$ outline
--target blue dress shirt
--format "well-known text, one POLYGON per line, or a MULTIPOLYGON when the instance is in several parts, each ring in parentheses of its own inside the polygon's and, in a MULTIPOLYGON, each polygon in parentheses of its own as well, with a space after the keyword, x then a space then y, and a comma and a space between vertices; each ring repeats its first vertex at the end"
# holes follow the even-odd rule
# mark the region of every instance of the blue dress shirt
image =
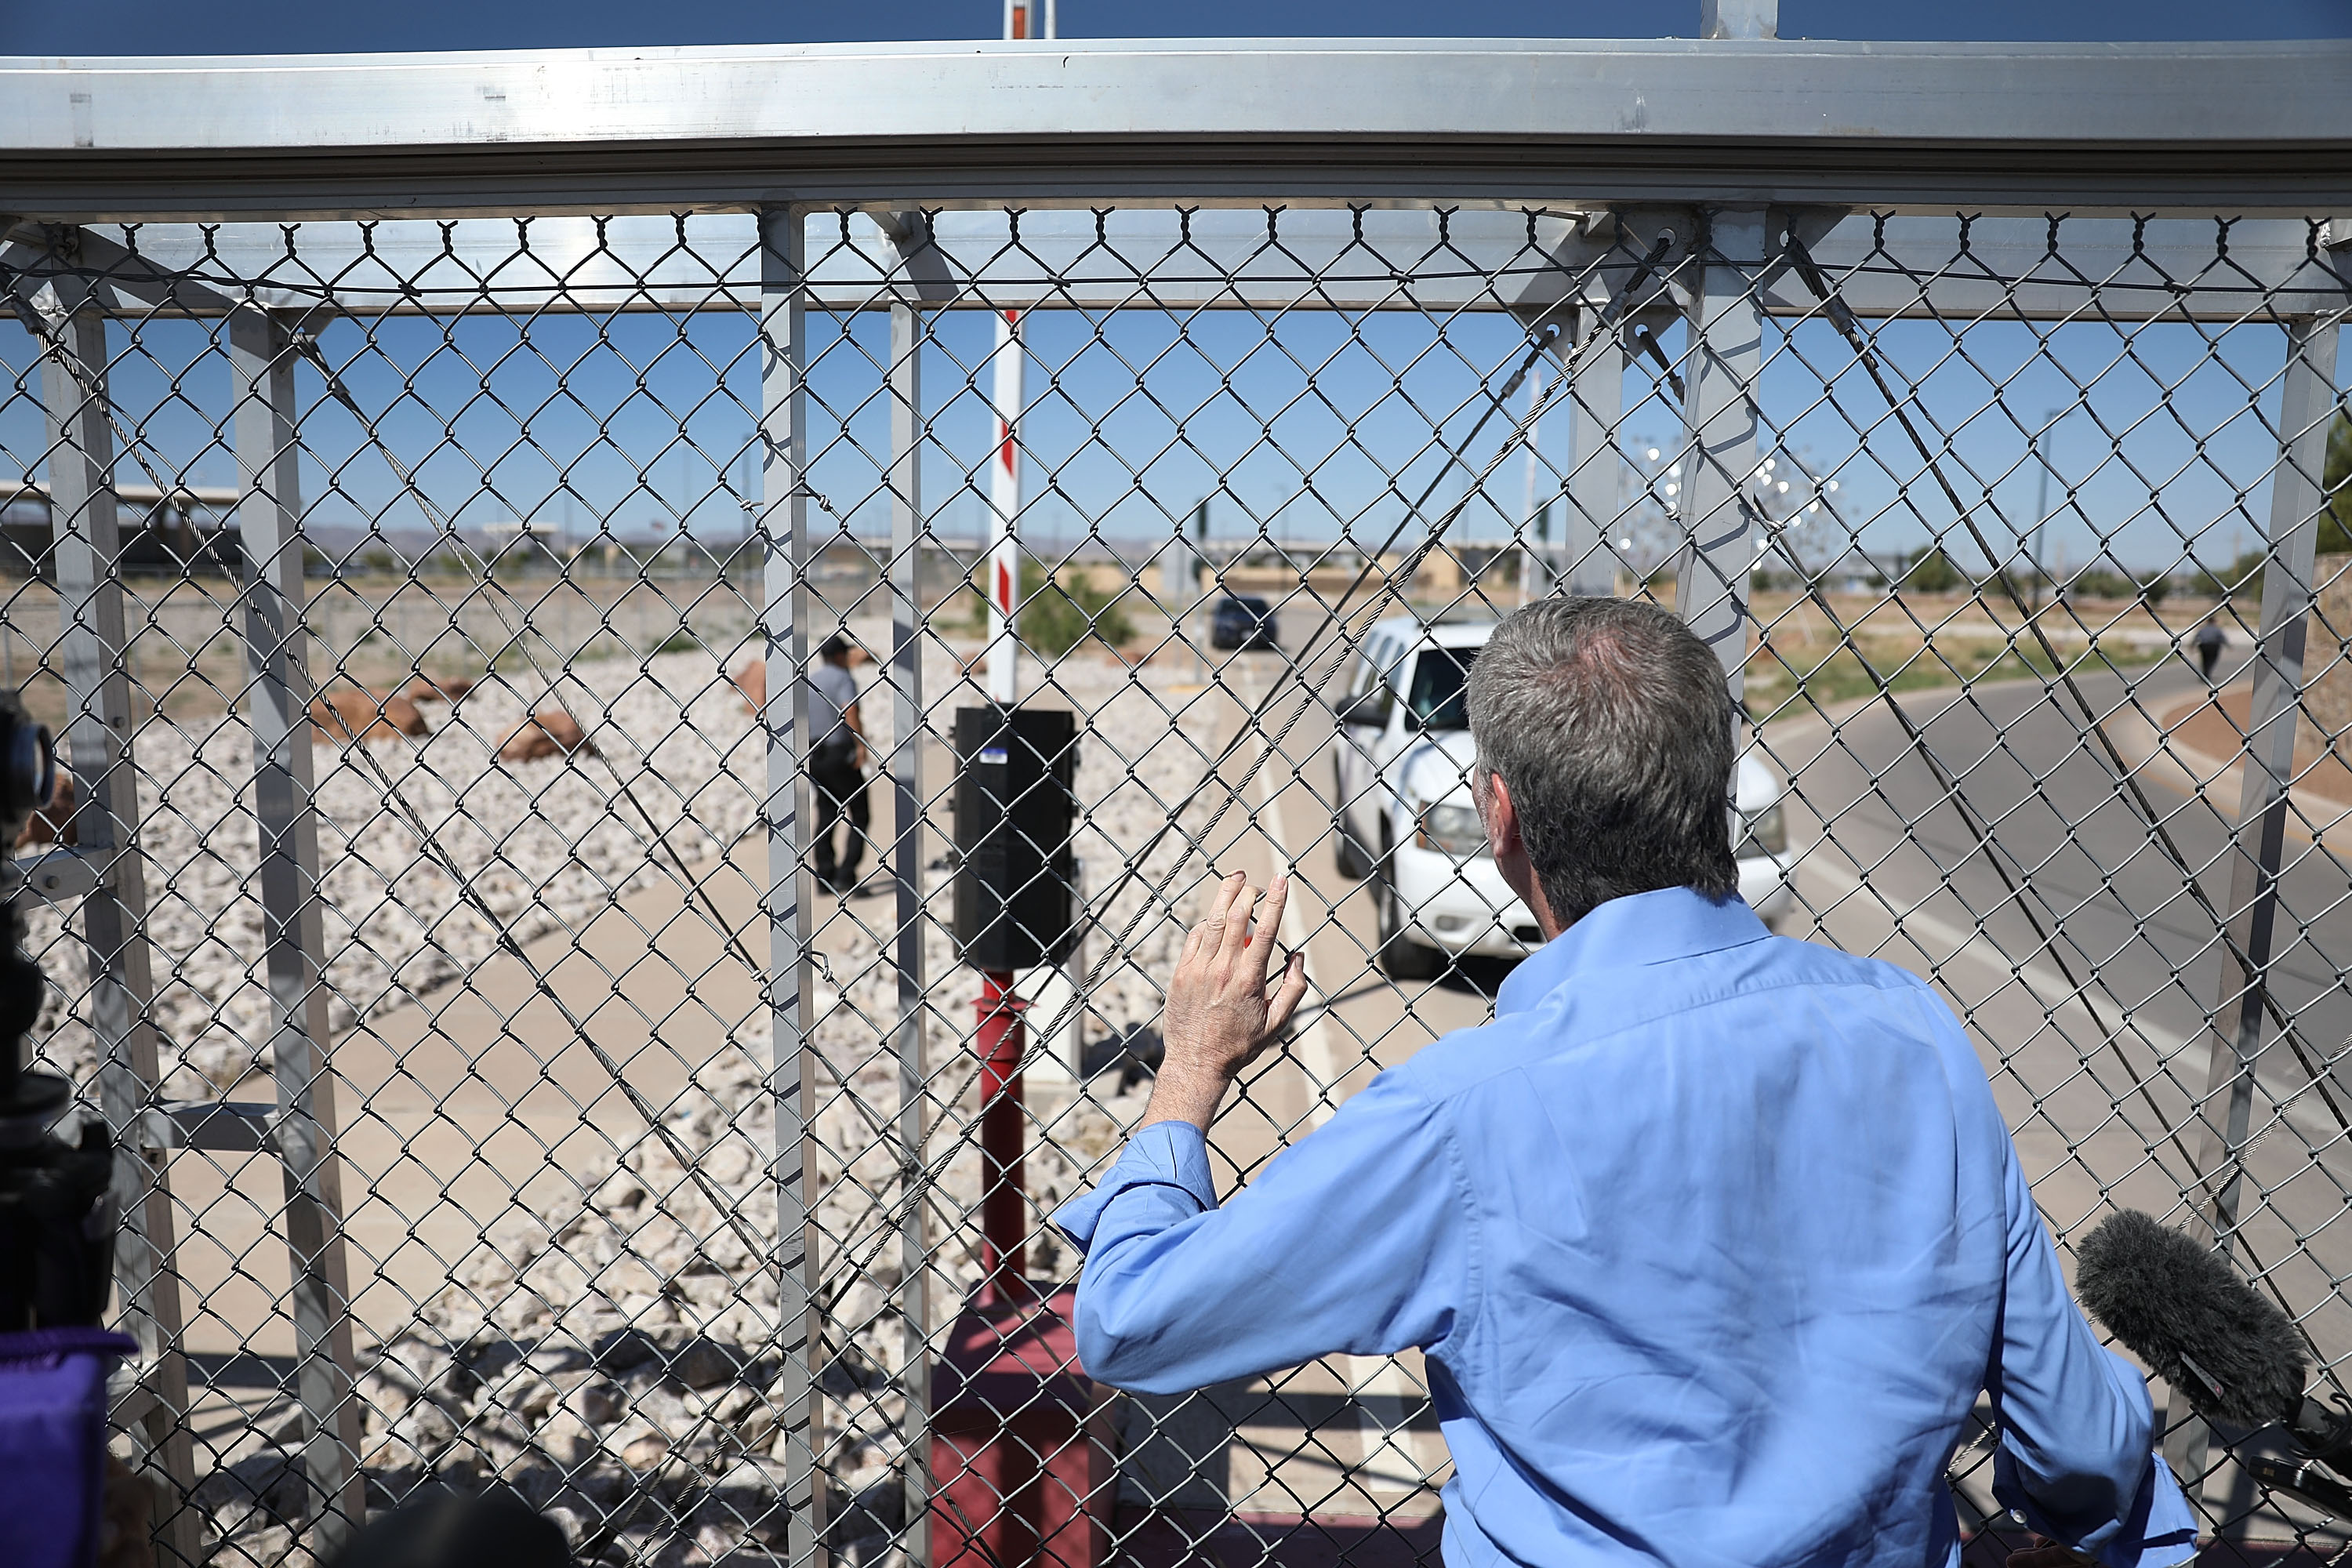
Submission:
POLYGON ((1383 1355, 1419 1346, 1456 1473, 1444 1490, 1448 1565, 1638 1563, 1706 1568, 1958 1563, 1959 1531, 1945 1470, 1980 1387, 1992 1394, 2001 1432, 1995 1493, 2037 1529, 2116 1568, 2165 1568, 2194 1554, 2192 1515, 2153 1447, 2151 1405, 2141 1375, 2101 1346, 2072 1301, 1979 1062, 1951 1012, 1925 984, 1891 965, 1771 935, 1746 905, 1674 889, 1607 902, 1530 957, 1501 986, 1494 1023, 1450 1035, 1377 1079, 1221 1208, 1198 1130, 1163 1121, 1136 1134, 1104 1183, 1055 1216, 1087 1258, 1076 1300, 1076 1345, 1089 1373, 1116 1386, 1170 1393, 1268 1373, 1333 1352, 1383 1355))

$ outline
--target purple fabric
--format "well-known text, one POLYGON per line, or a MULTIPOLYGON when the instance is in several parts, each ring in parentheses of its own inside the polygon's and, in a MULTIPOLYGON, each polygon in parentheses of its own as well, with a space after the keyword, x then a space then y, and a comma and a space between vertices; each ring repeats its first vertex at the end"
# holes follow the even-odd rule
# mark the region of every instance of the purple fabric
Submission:
POLYGON ((113 1359, 137 1350, 131 1338, 94 1328, 65 1327, 0 1335, 0 1563, 14 1568, 85 1568, 95 1560, 100 1528, 106 1429, 106 1384, 113 1359))

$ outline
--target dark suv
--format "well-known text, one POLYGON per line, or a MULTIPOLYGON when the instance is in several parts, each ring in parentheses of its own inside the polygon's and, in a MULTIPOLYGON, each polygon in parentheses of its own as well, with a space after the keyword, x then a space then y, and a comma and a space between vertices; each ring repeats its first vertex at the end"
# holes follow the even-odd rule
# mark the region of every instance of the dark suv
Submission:
POLYGON ((1211 631, 1212 647, 1218 649, 1278 649, 1275 612, 1265 598, 1253 595, 1228 595, 1219 600, 1214 608, 1211 631))

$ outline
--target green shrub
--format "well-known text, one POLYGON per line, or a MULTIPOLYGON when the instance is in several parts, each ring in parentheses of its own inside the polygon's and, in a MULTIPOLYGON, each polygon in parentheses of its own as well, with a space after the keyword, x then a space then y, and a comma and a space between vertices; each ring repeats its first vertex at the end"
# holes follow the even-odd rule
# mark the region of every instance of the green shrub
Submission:
POLYGON ((2130 578, 2119 573, 2104 569, 2093 569, 2080 572, 2067 584, 2069 595, 2077 598, 2120 600, 2137 597, 2137 584, 2130 578))
MULTIPOLYGON (((1066 586, 1058 574, 1049 577, 1040 563, 1024 558, 1021 577, 1021 603, 1017 611, 1017 635, 1024 647, 1045 658, 1060 658, 1090 635, 1115 647, 1135 636, 1131 621, 1118 605, 1118 592, 1096 589, 1078 580, 1066 586)), ((988 602, 975 591, 970 617, 975 632, 986 631, 988 602)))
POLYGON ((2339 409, 2335 417, 2326 445, 2323 485, 2329 497, 2327 509, 2321 518, 2316 550, 2323 554, 2352 552, 2352 417, 2339 409))
POLYGON ((1134 636, 1132 624, 1117 604, 1118 594, 1092 587, 1078 580, 1066 586, 1058 574, 1050 578, 1033 562, 1023 563, 1024 602, 1019 610, 1019 631, 1022 641, 1043 658, 1058 658, 1090 636, 1116 647, 1134 636))
POLYGON ((2195 575, 2194 590, 2202 595, 2215 597, 2247 597, 2259 598, 2262 591, 2263 569, 2267 558, 2266 551, 2258 549, 2242 552, 2219 574, 2210 568, 2200 568, 2195 575))
POLYGON ((1917 552, 1903 580, 1903 586, 1910 591, 1924 594, 1939 594, 1954 592, 1969 585, 1969 581, 1941 547, 1928 547, 1917 552))

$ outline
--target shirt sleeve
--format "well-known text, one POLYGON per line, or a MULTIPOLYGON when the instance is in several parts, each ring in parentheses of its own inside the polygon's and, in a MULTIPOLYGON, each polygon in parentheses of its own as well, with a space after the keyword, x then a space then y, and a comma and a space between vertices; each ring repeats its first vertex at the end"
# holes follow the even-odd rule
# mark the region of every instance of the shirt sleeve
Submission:
POLYGON ((2094 1556, 2107 1568, 2170 1568, 2195 1556, 2195 1518, 2165 1462, 2154 1453, 2154 1416, 2144 1378, 2130 1364, 2102 1347, 2073 1300, 2013 1150, 2005 1149, 2008 1215, 2007 1274, 1995 1364, 1987 1381, 2002 1438, 1995 1459, 1994 1495, 2040 1533, 2094 1556))
POLYGON ((1175 1393, 1291 1366, 1330 1352, 1381 1354, 1438 1344, 1465 1326, 1475 1289, 1475 1227, 1458 1154, 1441 1110, 1384 1075, 1343 1106, 1324 1127, 1282 1154, 1229 1204, 1218 1206, 1202 1132, 1185 1122, 1159 1122, 1138 1132, 1101 1185, 1059 1209, 1055 1221, 1087 1258, 1077 1293, 1075 1328, 1080 1362, 1094 1378, 1139 1392, 1175 1393))

